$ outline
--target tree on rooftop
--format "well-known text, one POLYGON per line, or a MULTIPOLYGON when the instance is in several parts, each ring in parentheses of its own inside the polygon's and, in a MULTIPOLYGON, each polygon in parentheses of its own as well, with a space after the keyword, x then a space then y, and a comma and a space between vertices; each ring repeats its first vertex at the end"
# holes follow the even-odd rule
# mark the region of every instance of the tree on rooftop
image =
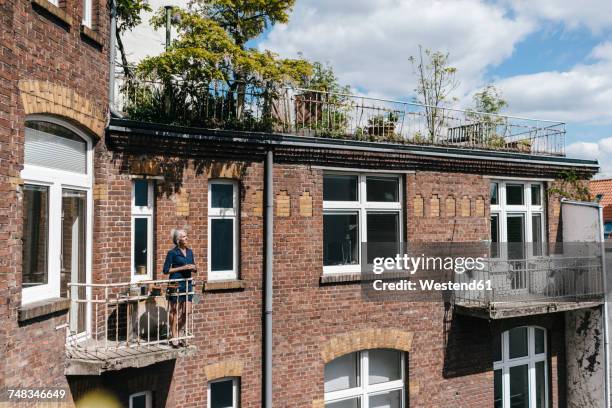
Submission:
POLYGON ((413 72, 417 78, 417 87, 415 88, 416 98, 416 102, 425 105, 424 107, 429 138, 434 142, 438 134, 438 130, 442 126, 444 119, 442 108, 446 103, 457 99, 451 95, 459 85, 459 81, 455 77, 457 69, 449 65, 449 54, 422 48, 423 47, 419 46, 419 53, 416 57, 412 55, 409 59, 412 64, 413 72))
MULTIPOLYGON (((278 22, 286 22, 293 1, 281 0, 270 1, 202 0, 192 3, 189 9, 174 8, 173 13, 178 16, 172 22, 177 31, 177 37, 166 51, 157 56, 146 58, 138 65, 139 74, 151 80, 158 80, 167 85, 172 84, 174 96, 185 93, 184 102, 201 100, 209 85, 215 83, 224 84, 228 98, 224 106, 229 105, 239 121, 245 111, 247 92, 264 94, 266 103, 260 108, 267 111, 271 109, 270 97, 284 85, 302 83, 313 74, 312 64, 302 58, 284 59, 267 50, 262 51, 247 47, 247 42, 262 34, 265 29, 278 22)), ((157 29, 165 25, 165 11, 161 8, 151 21, 157 29)))
POLYGON ((507 123, 506 118, 498 114, 508 105, 501 92, 493 84, 488 84, 485 88, 475 93, 472 98, 473 102, 472 106, 467 112, 467 117, 473 124, 473 126, 477 126, 479 139, 488 147, 501 148, 506 147, 506 141, 500 134, 500 128, 503 135, 503 128, 507 123))

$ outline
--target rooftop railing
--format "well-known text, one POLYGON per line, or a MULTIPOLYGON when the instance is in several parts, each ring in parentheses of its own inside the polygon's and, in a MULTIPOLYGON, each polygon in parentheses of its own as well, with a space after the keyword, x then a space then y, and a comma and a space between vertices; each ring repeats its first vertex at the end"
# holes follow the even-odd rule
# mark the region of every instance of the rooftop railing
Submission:
POLYGON ((325 137, 365 141, 444 146, 471 149, 485 149, 544 155, 564 155, 565 123, 425 105, 416 103, 300 88, 265 89, 247 84, 229 87, 220 82, 201 83, 196 81, 176 80, 163 82, 119 77, 116 86, 115 109, 130 119, 215 129, 273 132, 308 137, 325 137))

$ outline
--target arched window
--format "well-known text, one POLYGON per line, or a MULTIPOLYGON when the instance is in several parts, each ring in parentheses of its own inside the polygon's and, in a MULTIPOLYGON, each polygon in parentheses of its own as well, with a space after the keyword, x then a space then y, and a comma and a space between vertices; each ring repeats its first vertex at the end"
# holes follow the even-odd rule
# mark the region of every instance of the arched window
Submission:
MULTIPOLYGON (((35 115, 27 118, 25 126, 24 167, 20 175, 24 179, 23 198, 22 271, 22 305, 49 298, 67 297, 68 282, 83 283, 88 282, 91 260, 91 224, 92 204, 91 200, 92 176, 92 142, 88 136, 75 126, 55 118, 35 115)), ((71 317, 72 331, 82 332, 85 328, 85 303, 70 312, 81 314, 71 317)), ((70 293, 74 299, 84 293, 70 293)))
POLYGON ((547 349, 546 332, 544 328, 529 326, 523 326, 506 331, 496 338, 494 345, 494 407, 499 408, 526 408, 530 407, 543 408, 548 407, 547 349))
POLYGON ((325 407, 330 408, 403 408, 405 404, 405 354, 401 351, 386 349, 372 349, 352 353, 336 358, 325 365, 325 407))

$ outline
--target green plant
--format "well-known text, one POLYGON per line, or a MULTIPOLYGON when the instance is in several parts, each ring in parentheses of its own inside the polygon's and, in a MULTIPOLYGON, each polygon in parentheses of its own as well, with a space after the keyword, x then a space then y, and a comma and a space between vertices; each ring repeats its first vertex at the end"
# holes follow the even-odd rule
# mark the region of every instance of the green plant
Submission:
POLYGON ((580 201, 594 201, 588 186, 588 181, 579 177, 574 170, 563 172, 560 180, 555 183, 557 185, 548 189, 548 195, 557 195, 564 198, 580 201))

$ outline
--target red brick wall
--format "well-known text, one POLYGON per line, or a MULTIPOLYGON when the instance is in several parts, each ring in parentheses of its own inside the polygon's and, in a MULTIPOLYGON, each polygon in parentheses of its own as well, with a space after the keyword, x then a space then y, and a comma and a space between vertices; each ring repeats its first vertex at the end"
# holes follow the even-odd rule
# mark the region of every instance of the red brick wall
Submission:
MULTIPOLYGON (((80 33, 80 28, 82 1, 66 1, 64 10, 73 20, 72 26, 67 28, 26 0, 8 0, 0 3, 0 191, 2 195, 0 206, 0 238, 3 243, 0 254, 0 351, 2 355, 0 371, 0 385, 5 386, 67 386, 64 370, 65 329, 55 329, 67 321, 64 313, 20 323, 16 320, 21 301, 21 248, 22 220, 20 174, 23 163, 23 146, 25 115, 26 111, 18 85, 20 81, 38 81, 67 87, 73 92, 85 96, 101 113, 99 120, 103 122, 108 100, 108 48, 106 44, 108 36, 108 24, 106 0, 93 0, 100 3, 98 9, 102 14, 96 29, 105 43, 102 48, 93 46, 83 40, 80 33)), ((42 113, 60 112, 50 103, 27 110, 42 113)), ((104 135, 100 132, 95 135, 99 140, 104 135)), ((93 130, 83 128, 91 134, 93 130)))

